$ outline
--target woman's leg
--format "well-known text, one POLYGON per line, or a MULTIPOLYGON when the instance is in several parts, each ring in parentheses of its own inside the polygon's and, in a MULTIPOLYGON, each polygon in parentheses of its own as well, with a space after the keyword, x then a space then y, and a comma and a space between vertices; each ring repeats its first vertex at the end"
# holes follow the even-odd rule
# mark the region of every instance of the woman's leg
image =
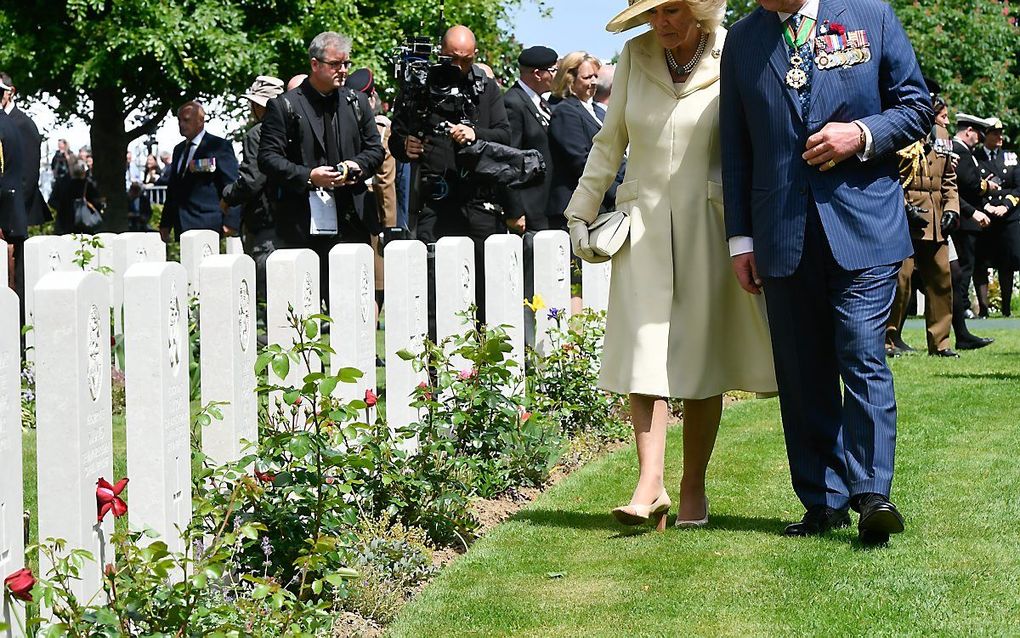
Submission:
POLYGON ((706 473, 718 432, 722 409, 722 396, 718 395, 707 399, 695 400, 684 400, 683 417, 683 475, 681 480, 680 501, 678 516, 679 520, 696 520, 705 517, 706 473))
POLYGON ((630 394, 631 415, 635 438, 639 465, 639 478, 631 502, 646 505, 652 503, 660 494, 663 488, 665 441, 665 433, 668 414, 668 407, 665 399, 646 395, 630 394))

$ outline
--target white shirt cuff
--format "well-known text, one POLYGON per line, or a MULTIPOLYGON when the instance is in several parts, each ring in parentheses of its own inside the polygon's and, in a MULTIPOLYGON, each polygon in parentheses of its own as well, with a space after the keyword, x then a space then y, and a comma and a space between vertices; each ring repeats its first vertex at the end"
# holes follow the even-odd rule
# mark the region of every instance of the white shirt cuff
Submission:
POLYGON ((871 159, 874 155, 874 142, 872 134, 866 124, 859 120, 855 120, 854 124, 858 125, 863 131, 865 136, 865 146, 863 150, 856 155, 861 162, 871 159))
POLYGON ((753 252, 753 238, 748 236, 733 236, 728 239, 730 257, 734 257, 738 255, 753 252))

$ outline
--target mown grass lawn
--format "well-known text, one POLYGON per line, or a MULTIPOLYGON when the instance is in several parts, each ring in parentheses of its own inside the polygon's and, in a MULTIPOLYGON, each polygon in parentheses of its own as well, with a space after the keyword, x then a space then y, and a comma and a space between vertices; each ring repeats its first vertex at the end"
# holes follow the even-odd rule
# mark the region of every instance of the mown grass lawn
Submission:
MULTIPOLYGON (((785 524, 800 517, 803 510, 791 491, 776 399, 746 401, 727 408, 710 476, 711 526, 705 530, 631 533, 612 522, 608 510, 628 500, 635 480, 636 459, 633 447, 592 464, 566 479, 509 522, 494 530, 448 568, 402 612, 388 636, 586 636, 1015 635, 1020 634, 1020 498, 1020 332, 1014 322, 972 322, 976 332, 998 338, 992 347, 949 361, 918 355, 893 360, 899 404, 899 445, 893 498, 907 518, 907 531, 884 548, 868 549, 857 544, 855 528, 817 539, 787 539, 780 535, 785 524)), ((667 487, 676 495, 680 472, 681 431, 671 430, 667 455, 667 487)), ((907 341, 923 347, 923 333, 916 327, 907 330, 907 341)))

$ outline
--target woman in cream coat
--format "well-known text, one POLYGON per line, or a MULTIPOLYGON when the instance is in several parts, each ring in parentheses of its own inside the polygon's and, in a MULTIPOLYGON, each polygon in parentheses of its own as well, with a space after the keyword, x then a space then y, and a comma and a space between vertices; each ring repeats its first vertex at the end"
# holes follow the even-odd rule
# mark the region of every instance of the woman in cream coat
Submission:
POLYGON ((652 30, 627 42, 617 66, 613 91, 603 129, 597 135, 580 182, 566 210, 574 252, 583 259, 596 260, 588 244, 588 228, 629 146, 627 176, 617 190, 616 207, 629 212, 631 227, 627 242, 613 258, 607 325, 599 385, 606 390, 629 394, 639 461, 639 479, 630 504, 612 511, 623 524, 638 524, 651 520, 662 530, 671 504, 663 484, 667 397, 684 398, 683 469, 677 525, 682 527, 706 525, 708 517, 705 476, 721 417, 722 393, 733 388, 767 394, 776 392, 770 341, 762 297, 745 294, 732 275, 723 218, 718 120, 719 58, 726 32, 720 25, 726 0, 637 0, 610 22, 606 29, 617 32, 650 22, 652 30))

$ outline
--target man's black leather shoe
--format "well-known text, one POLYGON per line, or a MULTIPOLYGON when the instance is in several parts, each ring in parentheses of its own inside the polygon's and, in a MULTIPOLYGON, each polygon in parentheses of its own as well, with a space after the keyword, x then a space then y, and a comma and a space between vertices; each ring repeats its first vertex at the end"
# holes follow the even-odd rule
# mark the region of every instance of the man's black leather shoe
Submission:
POLYGON ((856 508, 860 512, 859 529, 859 537, 862 543, 871 545, 888 543, 889 535, 904 532, 904 519, 895 506, 885 496, 878 494, 865 494, 858 499, 856 508))
POLYGON ((912 347, 902 340, 902 338, 897 337, 892 340, 893 346, 902 353, 906 353, 907 354, 916 352, 916 349, 912 347))
POLYGON ((833 529, 848 527, 852 523, 847 509, 834 509, 823 505, 813 507, 807 510, 801 521, 788 525, 784 531, 785 536, 799 537, 824 534, 833 529))
POLYGON ((974 350, 982 348, 989 345, 994 342, 994 338, 989 338, 973 336, 965 340, 957 340, 956 347, 957 350, 974 350))
POLYGON ((928 354, 930 356, 950 358, 958 358, 961 356, 951 349, 947 348, 928 354))

